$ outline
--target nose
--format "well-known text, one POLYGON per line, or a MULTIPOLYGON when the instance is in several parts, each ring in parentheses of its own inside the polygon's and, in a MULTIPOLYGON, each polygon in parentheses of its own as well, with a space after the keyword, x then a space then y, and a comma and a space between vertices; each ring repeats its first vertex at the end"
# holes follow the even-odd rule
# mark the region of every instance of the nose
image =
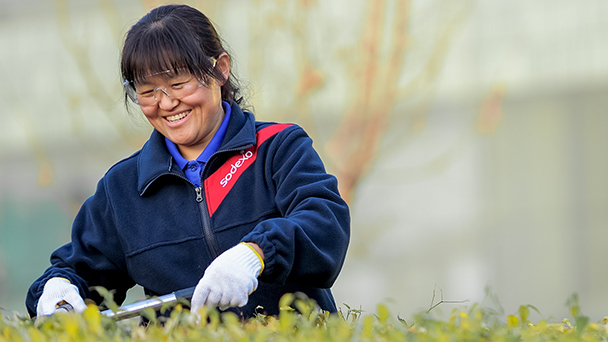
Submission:
POLYGON ((169 94, 165 89, 159 87, 155 89, 155 99, 160 107, 160 108, 165 109, 172 109, 177 99, 169 94), (158 93, 159 89, 162 93, 166 96, 162 96, 162 94, 158 93))

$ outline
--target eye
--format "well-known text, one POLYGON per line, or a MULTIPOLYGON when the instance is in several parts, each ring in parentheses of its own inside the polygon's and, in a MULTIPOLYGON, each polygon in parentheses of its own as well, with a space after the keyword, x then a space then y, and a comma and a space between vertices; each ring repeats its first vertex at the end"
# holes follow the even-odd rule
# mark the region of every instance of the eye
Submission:
POLYGON ((145 89, 141 91, 137 91, 137 95, 140 97, 151 97, 153 94, 153 90, 151 89, 145 89))
POLYGON ((184 81, 180 82, 177 82, 172 84, 171 87, 174 89, 179 89, 183 88, 183 86, 188 82, 183 82, 184 81))

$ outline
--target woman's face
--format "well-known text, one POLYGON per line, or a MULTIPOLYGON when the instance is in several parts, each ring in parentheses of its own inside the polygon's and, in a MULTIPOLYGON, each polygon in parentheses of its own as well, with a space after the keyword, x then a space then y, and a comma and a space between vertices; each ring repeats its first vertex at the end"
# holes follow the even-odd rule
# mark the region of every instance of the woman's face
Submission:
MULTIPOLYGON (((143 113, 155 129, 176 144, 182 156, 188 160, 193 160, 197 158, 207 145, 221 124, 224 117, 221 95, 221 83, 214 78, 210 78, 206 84, 195 89, 193 93, 180 99, 166 95, 162 89, 166 89, 170 92, 175 83, 183 80, 183 75, 178 79, 169 79, 157 75, 147 77, 145 86, 140 89, 149 89, 162 88, 155 93, 157 101, 156 105, 141 107, 143 113)), ((224 79, 228 78, 230 67, 228 54, 222 54, 217 60, 216 66, 224 75, 224 79)))

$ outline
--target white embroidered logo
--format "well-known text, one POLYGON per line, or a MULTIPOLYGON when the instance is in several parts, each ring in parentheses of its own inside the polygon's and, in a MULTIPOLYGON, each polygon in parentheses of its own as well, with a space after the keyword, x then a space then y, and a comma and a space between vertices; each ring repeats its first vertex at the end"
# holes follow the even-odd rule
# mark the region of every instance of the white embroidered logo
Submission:
POLYGON ((237 171, 244 163, 245 161, 253 156, 253 154, 251 151, 247 151, 247 152, 242 154, 241 158, 240 158, 233 164, 231 164, 230 172, 226 174, 224 178, 220 181, 220 183, 224 188, 232 178, 232 177, 237 171))

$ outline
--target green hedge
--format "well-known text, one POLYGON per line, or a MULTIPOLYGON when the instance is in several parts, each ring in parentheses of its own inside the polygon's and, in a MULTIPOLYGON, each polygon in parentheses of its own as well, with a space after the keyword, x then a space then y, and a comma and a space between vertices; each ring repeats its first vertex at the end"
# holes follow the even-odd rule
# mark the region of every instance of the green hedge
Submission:
POLYGON ((529 320, 530 309, 536 310, 531 306, 521 306, 518 315, 499 316, 496 311, 482 308, 477 305, 454 308, 447 320, 438 319, 432 313, 419 313, 410 323, 390 313, 385 305, 378 305, 376 313, 367 315, 356 309, 333 314, 314 309, 314 303, 305 299, 298 299, 292 295, 285 295, 281 301, 281 314, 277 317, 259 315, 246 321, 240 321, 233 313, 221 313, 203 308, 198 316, 190 313, 179 304, 173 309, 169 318, 162 322, 157 321, 149 312, 144 313, 153 319, 148 326, 140 325, 138 319, 119 322, 100 314, 98 308, 91 304, 82 314, 72 313, 57 314, 43 319, 35 320, 16 316, 0 318, 0 342, 9 341, 96 341, 267 341, 473 341, 608 341, 607 320, 590 323, 588 318, 579 314, 578 305, 571 306, 573 321, 552 322, 542 321, 534 323, 529 320))

